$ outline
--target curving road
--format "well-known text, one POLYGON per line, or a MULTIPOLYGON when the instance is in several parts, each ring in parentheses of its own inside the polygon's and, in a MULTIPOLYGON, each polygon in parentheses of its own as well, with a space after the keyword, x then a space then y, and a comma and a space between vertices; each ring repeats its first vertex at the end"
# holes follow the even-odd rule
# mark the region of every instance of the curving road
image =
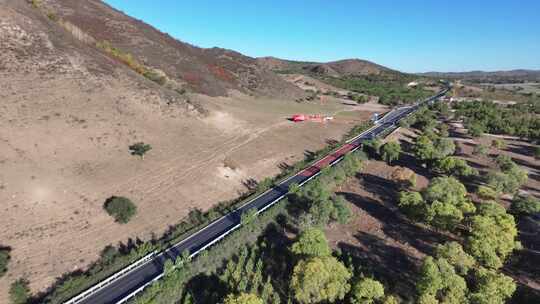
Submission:
POLYGON ((338 162, 348 153, 359 149, 363 141, 374 138, 384 132, 394 130, 400 120, 417 110, 422 104, 432 103, 447 93, 451 87, 447 87, 434 96, 417 105, 398 108, 388 113, 376 123, 373 127, 357 136, 333 152, 312 165, 248 202, 241 207, 227 215, 217 220, 193 235, 161 253, 149 256, 144 262, 114 279, 109 279, 110 282, 99 288, 93 288, 65 303, 103 304, 124 303, 148 285, 162 277, 164 262, 168 259, 175 259, 186 250, 193 256, 221 239, 240 226, 241 215, 248 210, 255 209, 259 213, 270 207, 286 195, 291 184, 296 183, 302 185, 319 174, 322 168, 332 165, 338 162))

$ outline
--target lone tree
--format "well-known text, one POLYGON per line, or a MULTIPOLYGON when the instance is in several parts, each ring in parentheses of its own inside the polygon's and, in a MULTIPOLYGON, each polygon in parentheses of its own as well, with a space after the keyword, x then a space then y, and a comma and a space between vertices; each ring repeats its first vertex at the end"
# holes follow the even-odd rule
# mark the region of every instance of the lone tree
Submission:
POLYGON ((136 214, 137 209, 136 205, 127 198, 123 197, 118 197, 114 196, 106 200, 104 207, 108 214, 115 218, 116 221, 123 224, 129 222, 132 216, 136 214))
POLYGON ((129 149, 132 155, 140 156, 142 160, 143 158, 144 160, 144 155, 153 148, 150 146, 152 145, 146 144, 143 142, 139 142, 129 146, 129 149))

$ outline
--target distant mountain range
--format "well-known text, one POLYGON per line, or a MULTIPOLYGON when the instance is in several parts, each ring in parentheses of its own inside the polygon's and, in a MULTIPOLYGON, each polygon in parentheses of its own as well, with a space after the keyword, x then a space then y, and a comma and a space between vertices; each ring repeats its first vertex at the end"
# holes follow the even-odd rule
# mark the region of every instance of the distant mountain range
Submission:
POLYGON ((439 78, 462 79, 477 82, 540 82, 540 70, 536 70, 516 69, 518 70, 498 71, 494 71, 490 72, 482 71, 458 72, 433 72, 421 73, 417 75, 439 78))

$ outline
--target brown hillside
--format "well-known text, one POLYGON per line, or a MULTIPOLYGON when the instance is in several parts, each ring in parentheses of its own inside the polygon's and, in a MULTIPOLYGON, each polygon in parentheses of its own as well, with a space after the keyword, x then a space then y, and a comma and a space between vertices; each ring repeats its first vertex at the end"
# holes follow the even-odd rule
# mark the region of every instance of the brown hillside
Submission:
POLYGON ((236 52, 217 48, 204 49, 179 41, 143 22, 132 18, 98 0, 81 1, 77 0, 47 0, 41 2, 41 9, 51 16, 77 28, 97 42, 107 42, 123 51, 131 54, 138 60, 150 67, 164 72, 170 80, 186 87, 191 90, 213 96, 224 96, 232 89, 253 94, 286 97, 294 97, 301 94, 300 90, 282 80, 271 72, 261 68, 256 64, 256 60, 236 52))

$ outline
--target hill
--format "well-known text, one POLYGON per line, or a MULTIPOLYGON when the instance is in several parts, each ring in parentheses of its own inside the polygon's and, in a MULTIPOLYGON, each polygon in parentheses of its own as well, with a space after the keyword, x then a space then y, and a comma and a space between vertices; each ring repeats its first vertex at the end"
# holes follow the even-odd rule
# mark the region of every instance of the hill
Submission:
POLYGON ((262 57, 257 59, 259 65, 271 70, 281 73, 295 73, 306 74, 304 73, 316 74, 322 76, 340 77, 349 76, 355 76, 376 75, 393 70, 365 60, 355 59, 348 59, 323 63, 311 62, 304 62, 285 60, 272 57, 262 57))
POLYGON ((301 93, 297 88, 283 81, 273 73, 259 67, 255 59, 230 50, 218 48, 204 49, 180 41, 162 32, 143 22, 130 17, 99 0, 79 1, 67 1, 52 0, 48 1, 35 1, 37 7, 51 19, 56 21, 71 32, 82 41, 91 44, 96 44, 105 48, 118 50, 122 54, 131 55, 133 60, 137 61, 150 70, 164 75, 169 82, 192 91, 212 96, 225 96, 229 90, 238 90, 245 93, 274 96, 290 97, 301 93))

